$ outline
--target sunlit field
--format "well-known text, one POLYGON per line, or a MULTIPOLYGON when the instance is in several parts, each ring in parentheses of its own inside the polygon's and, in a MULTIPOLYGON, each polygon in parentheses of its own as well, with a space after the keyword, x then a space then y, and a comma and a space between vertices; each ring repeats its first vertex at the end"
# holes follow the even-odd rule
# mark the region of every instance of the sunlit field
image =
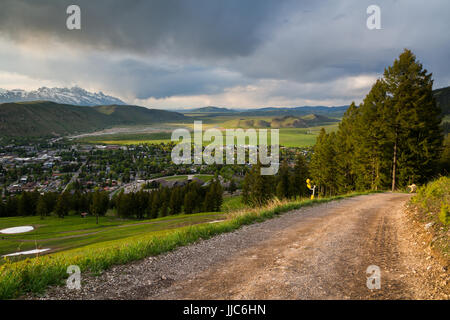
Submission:
MULTIPOLYGON (((42 220, 40 217, 22 217, 0 218, 0 225, 5 228, 27 225, 32 226, 36 229, 28 233, 16 234, 0 234, 0 256, 16 252, 37 249, 42 249, 47 248, 51 249, 48 253, 70 249, 107 241, 124 238, 132 236, 137 236, 161 231, 175 229, 181 227, 223 219, 223 214, 215 212, 216 213, 203 213, 188 215, 178 215, 149 220, 127 220, 111 217, 100 217, 99 224, 96 224, 96 218, 92 216, 82 218, 79 216, 67 216, 63 219, 54 216, 48 217, 42 220)), ((25 258, 27 256, 22 255, 15 257, 10 258, 16 260, 25 258)))
MULTIPOLYGON (((167 143, 171 141, 171 132, 159 132, 157 133, 151 133, 129 134, 125 133, 109 135, 86 137, 79 140, 80 142, 98 144, 130 145, 145 144, 152 144, 167 143)), ((322 127, 328 132, 336 131, 339 123, 333 123, 320 126, 316 126, 307 128, 283 128, 279 129, 279 140, 281 146, 290 147, 306 147, 313 146, 315 143, 319 132, 322 127)), ((216 128, 222 130, 225 143, 226 129, 234 129, 234 127, 222 126, 222 124, 229 124, 233 121, 229 122, 212 124, 203 124, 203 129, 216 128)), ((185 128, 192 129, 191 124, 186 124, 185 128)), ((268 131, 268 143, 270 143, 270 128, 268 131)), ((204 141, 204 144, 209 144, 209 141, 204 141)), ((248 128, 244 128, 246 131, 248 128)))

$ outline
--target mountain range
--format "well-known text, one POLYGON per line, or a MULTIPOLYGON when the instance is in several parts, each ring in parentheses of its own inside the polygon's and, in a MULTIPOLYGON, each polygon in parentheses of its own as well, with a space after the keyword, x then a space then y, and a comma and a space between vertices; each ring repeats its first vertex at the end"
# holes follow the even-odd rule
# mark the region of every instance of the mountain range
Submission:
POLYGON ((325 107, 327 106, 312 106, 290 107, 270 107, 251 109, 233 109, 211 106, 201 108, 178 110, 176 111, 185 114, 193 114, 191 115, 201 114, 205 115, 208 114, 213 116, 222 115, 230 115, 235 114, 241 116, 302 116, 311 114, 335 117, 342 117, 349 106, 325 107))
MULTIPOLYGON (((310 114, 320 115, 332 117, 342 117, 349 106, 346 106, 334 106, 330 107, 326 106, 309 106, 287 107, 268 107, 252 109, 245 109, 241 108, 237 109, 233 109, 211 106, 199 108, 179 110, 176 111, 185 114, 210 114, 214 116, 221 114, 226 115, 232 113, 238 114, 241 116, 277 116, 281 117, 286 116, 302 116, 310 114)), ((450 87, 443 87, 445 88, 435 89, 433 92, 437 105, 441 107, 443 115, 450 114, 450 87)))
MULTIPOLYGON (((43 87, 35 91, 13 90, 0 90, 0 132, 0 136, 28 137, 33 136, 56 136, 95 131, 122 125, 142 125, 172 122, 190 122, 193 118, 186 115, 191 114, 206 117, 214 117, 225 115, 234 117, 239 121, 239 125, 245 127, 308 127, 316 123, 335 121, 344 114, 348 106, 330 107, 320 106, 312 107, 308 106, 298 107, 247 109, 230 109, 211 106, 197 109, 183 110, 179 112, 151 109, 143 107, 126 105, 119 99, 99 93, 92 93, 77 87, 69 88, 47 88, 43 87), (271 117, 272 121, 247 122, 256 116, 271 117), (44 97, 53 101, 20 101, 30 99, 40 99, 44 97), (1 103, 5 101, 14 100, 14 102, 1 103), (62 101, 71 103, 55 102, 62 101)), ((434 90, 434 95, 445 116, 450 113, 450 87, 434 90)))
POLYGON ((65 88, 54 88, 43 87, 32 91, 27 91, 20 89, 8 90, 0 89, 0 103, 13 102, 38 101, 50 101, 61 104, 66 104, 82 106, 111 105, 124 105, 125 103, 119 99, 105 94, 101 92, 93 93, 85 90, 79 87, 65 88))
POLYGON ((47 101, 37 101, 33 102, 5 103, 0 104, 0 136, 19 137, 56 136, 78 133, 82 133, 95 131, 113 127, 113 126, 144 125, 158 123, 186 121, 186 117, 179 113, 136 106, 122 105, 94 106, 94 107, 60 104, 47 101))

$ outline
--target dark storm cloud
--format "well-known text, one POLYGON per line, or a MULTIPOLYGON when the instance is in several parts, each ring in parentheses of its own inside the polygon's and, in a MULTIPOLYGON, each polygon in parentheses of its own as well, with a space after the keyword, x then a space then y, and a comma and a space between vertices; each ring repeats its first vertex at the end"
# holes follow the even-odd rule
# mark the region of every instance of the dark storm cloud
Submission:
POLYGON ((426 2, 410 0, 397 1, 377 0, 359 0, 357 1, 319 1, 320 5, 308 11, 292 10, 286 13, 286 23, 278 26, 275 36, 250 57, 239 59, 238 68, 249 77, 264 78, 289 79, 293 81, 306 82, 327 81, 341 77, 375 73, 379 74, 406 48, 413 50, 419 60, 437 76, 437 82, 444 86, 450 79, 450 64, 446 63, 450 52, 450 43, 448 35, 450 24, 448 17, 450 10, 450 1, 430 1, 426 2), (381 30, 369 30, 366 26, 366 8, 372 4, 378 4, 381 9, 381 30))
POLYGON ((0 14, 0 32, 17 41, 36 35, 43 35, 76 45, 81 44, 97 48, 114 49, 133 51, 201 57, 214 56, 221 57, 250 54, 265 39, 261 26, 270 25, 276 15, 277 10, 283 7, 283 1, 257 0, 229 0, 223 1, 201 0, 154 0, 150 1, 132 0, 79 0, 75 1, 69 0, 56 1, 52 0, 2 0, 0 14), (80 5, 82 16, 82 30, 73 32, 66 29, 66 8, 71 4, 80 5))
POLYGON ((228 72, 224 70, 208 68, 196 66, 179 67, 172 69, 149 65, 138 61, 129 59, 130 60, 124 60, 117 64, 113 70, 113 75, 117 82, 116 84, 119 88, 121 83, 126 83, 133 88, 133 92, 137 99, 145 99, 149 97, 162 98, 178 95, 187 95, 216 94, 222 92, 224 88, 248 83, 238 74, 228 72))
POLYGON ((261 100, 285 102, 300 98, 313 101, 349 101, 361 98, 368 90, 372 82, 406 48, 411 49, 428 70, 434 73, 435 87, 450 85, 450 42, 448 38, 450 2, 446 0, 433 0, 425 2, 421 0, 348 0, 344 1, 326 0, 321 1, 283 0, 194 0, 127 1, 111 0, 0 0, 0 66, 0 71, 15 72, 39 79, 48 79, 81 86, 85 83, 109 92, 140 99, 219 94, 225 92, 244 92, 248 86, 251 95, 258 95, 261 100), (79 4, 82 12, 82 31, 70 31, 66 29, 66 7, 71 4, 79 4), (381 30, 368 30, 366 26, 367 6, 377 3, 381 8, 381 30), (4 41, 5 49, 1 48, 5 36, 12 43, 27 46, 29 42, 49 52, 49 57, 35 54, 31 45, 29 50, 16 50, 4 41), (51 55, 54 43, 71 51, 73 55, 51 55))

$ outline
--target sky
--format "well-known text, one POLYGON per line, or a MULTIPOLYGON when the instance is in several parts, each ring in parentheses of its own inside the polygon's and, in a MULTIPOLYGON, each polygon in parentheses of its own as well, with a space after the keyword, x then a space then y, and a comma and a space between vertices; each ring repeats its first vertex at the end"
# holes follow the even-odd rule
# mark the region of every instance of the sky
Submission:
POLYGON ((178 109, 208 106, 244 108, 316 105, 334 106, 360 102, 383 72, 405 48, 411 49, 427 70, 433 73, 434 89, 450 85, 450 1, 446 0, 341 0, 306 1, 298 0, 161 0, 155 1, 123 0, 0 0, 0 88, 33 90, 43 86, 52 87, 67 87, 78 86, 90 91, 100 91, 120 98, 127 103, 163 109, 178 109), (81 30, 68 30, 66 9, 73 3, 81 8, 81 30), (366 22, 370 15, 366 12, 369 5, 380 6, 381 29, 368 29, 366 22))

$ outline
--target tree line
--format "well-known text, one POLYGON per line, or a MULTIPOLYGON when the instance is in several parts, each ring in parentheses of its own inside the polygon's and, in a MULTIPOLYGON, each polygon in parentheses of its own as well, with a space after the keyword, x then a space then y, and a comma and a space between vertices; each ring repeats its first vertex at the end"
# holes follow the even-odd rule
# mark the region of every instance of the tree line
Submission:
POLYGON ((220 211, 223 200, 223 188, 218 180, 214 179, 208 186, 202 186, 198 183, 194 181, 184 186, 166 187, 161 187, 153 191, 149 192, 142 190, 135 193, 120 193, 112 199, 112 204, 117 210, 118 216, 126 218, 133 217, 140 219, 146 217, 150 219, 183 213, 190 214, 200 212, 215 212, 220 211))
POLYGON ((262 206, 275 196, 280 199, 294 199, 298 197, 309 197, 310 193, 306 185, 306 180, 309 176, 309 171, 304 154, 299 153, 296 157, 293 167, 289 166, 286 160, 282 161, 279 171, 277 175, 260 175, 261 163, 254 165, 244 178, 242 190, 242 201, 246 204, 253 206, 262 206))
POLYGON ((43 218, 52 214, 62 218, 70 214, 80 214, 85 212, 97 217, 104 216, 109 209, 115 209, 119 217, 140 219, 147 218, 154 218, 183 213, 188 214, 199 212, 219 212, 223 201, 223 189, 218 180, 214 178, 208 186, 202 186, 195 181, 183 186, 179 186, 171 188, 163 187, 149 191, 142 190, 138 192, 126 194, 122 192, 110 199, 108 192, 98 190, 94 192, 83 193, 79 191, 58 193, 52 192, 41 194, 37 192, 23 192, 19 195, 7 197, 6 201, 0 201, 0 217, 29 216, 39 216, 43 218))
POLYGON ((422 184, 441 174, 448 174, 450 170, 450 145, 448 136, 443 144, 442 113, 433 96, 433 85, 432 74, 428 73, 410 50, 406 49, 392 65, 386 68, 382 78, 378 79, 361 104, 357 107, 354 102, 350 105, 338 127, 337 131, 328 133, 322 128, 313 149, 311 160, 307 163, 302 156, 298 156, 293 169, 283 162, 277 176, 260 176, 260 164, 253 167, 245 177, 243 185, 243 201, 248 204, 258 206, 262 205, 275 196, 281 199, 309 196, 311 192, 306 188, 306 179, 310 178, 317 187, 316 194, 326 196, 347 193, 352 191, 398 189, 414 183, 422 184))

